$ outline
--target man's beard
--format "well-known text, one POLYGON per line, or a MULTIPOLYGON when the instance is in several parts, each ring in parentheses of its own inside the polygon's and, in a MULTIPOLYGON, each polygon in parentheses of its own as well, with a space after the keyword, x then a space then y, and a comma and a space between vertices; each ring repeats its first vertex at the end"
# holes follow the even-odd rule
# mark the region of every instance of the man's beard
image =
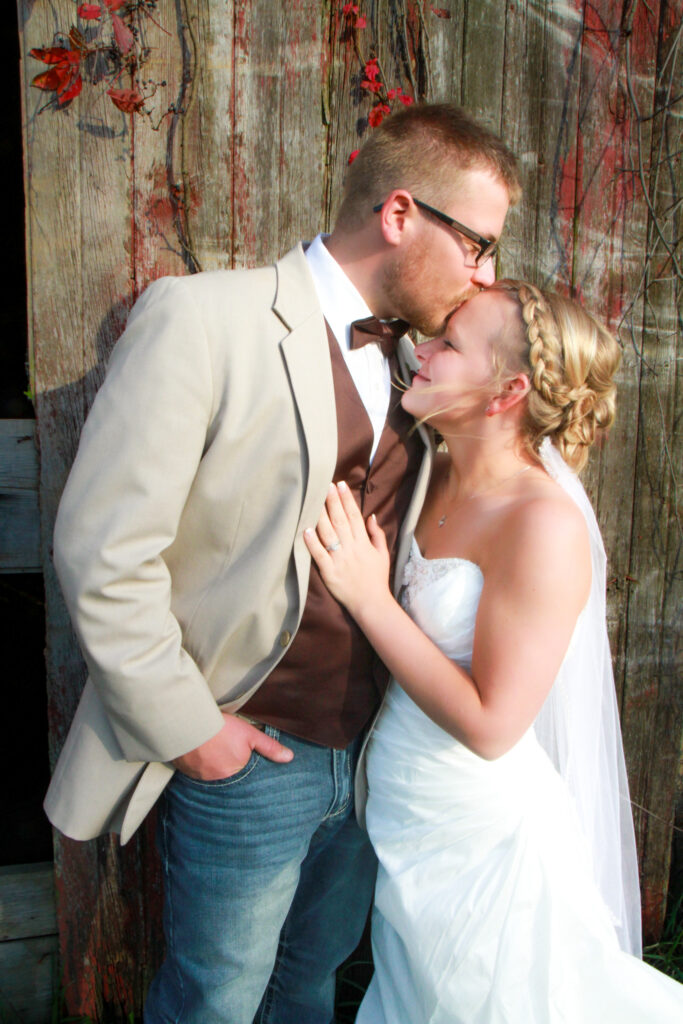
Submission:
POLYGON ((439 303, 439 312, 435 312, 434 307, 437 303, 429 300, 424 283, 428 278, 424 269, 429 263, 429 253, 427 247, 415 243, 411 251, 398 258, 394 264, 385 270, 384 281, 384 292, 391 307, 392 315, 407 321, 411 327, 426 337, 437 337, 445 332, 447 322, 454 311, 466 301, 480 292, 480 287, 470 283, 460 292, 455 294, 449 302, 441 295, 439 303), (447 310, 446 315, 440 315, 445 305, 447 310))

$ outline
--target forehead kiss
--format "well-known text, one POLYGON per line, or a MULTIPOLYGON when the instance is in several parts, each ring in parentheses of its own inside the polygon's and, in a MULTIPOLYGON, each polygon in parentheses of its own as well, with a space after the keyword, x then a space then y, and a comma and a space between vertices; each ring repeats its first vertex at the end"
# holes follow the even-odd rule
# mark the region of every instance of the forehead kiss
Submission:
POLYGON ((468 297, 451 315, 445 327, 443 337, 448 340, 471 344, 487 345, 494 350, 502 344, 510 327, 517 324, 519 317, 519 308, 517 302, 507 293, 495 287, 480 290, 468 297))

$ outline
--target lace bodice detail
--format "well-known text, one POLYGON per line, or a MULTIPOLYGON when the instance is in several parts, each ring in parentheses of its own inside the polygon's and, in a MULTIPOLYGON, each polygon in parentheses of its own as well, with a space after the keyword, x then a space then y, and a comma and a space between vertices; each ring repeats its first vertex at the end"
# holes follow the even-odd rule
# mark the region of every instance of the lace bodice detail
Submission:
POLYGON ((430 559, 423 557, 416 541, 413 539, 410 555, 405 567, 403 578, 402 605, 417 624, 447 656, 465 668, 470 668, 476 614, 483 583, 483 575, 479 566, 463 558, 440 558, 430 559))

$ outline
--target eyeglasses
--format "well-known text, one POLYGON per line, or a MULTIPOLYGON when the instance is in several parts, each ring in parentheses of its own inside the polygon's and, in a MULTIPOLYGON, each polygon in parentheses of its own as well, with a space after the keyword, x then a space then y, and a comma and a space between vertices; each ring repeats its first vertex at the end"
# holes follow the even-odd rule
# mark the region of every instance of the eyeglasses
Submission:
MULTIPOLYGON (((480 267, 496 254, 499 243, 486 238, 439 210, 413 196, 413 201, 417 207, 431 214, 442 222, 479 246, 479 250, 475 256, 475 266, 480 267)), ((378 212, 383 208, 381 203, 373 207, 373 212, 378 212)))

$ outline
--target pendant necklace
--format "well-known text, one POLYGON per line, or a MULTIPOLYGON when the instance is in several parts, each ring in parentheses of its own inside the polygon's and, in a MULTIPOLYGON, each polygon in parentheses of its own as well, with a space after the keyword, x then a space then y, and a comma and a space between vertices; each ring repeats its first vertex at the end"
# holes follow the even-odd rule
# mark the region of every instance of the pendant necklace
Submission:
MULTIPOLYGON (((456 508, 475 498, 487 493, 506 483, 511 481, 520 476, 533 467, 527 464, 521 469, 510 476, 496 482, 488 487, 477 491, 471 494, 457 505, 456 508)), ((447 519, 448 511, 445 511, 438 522, 438 528, 442 528, 447 519)))

